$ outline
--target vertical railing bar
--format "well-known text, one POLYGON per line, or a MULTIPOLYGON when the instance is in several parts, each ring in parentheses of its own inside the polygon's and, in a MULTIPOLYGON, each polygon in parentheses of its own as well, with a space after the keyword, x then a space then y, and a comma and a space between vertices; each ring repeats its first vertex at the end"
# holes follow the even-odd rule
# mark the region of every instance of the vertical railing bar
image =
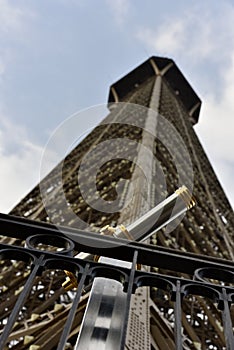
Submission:
POLYGON ((177 280, 176 289, 176 300, 174 305, 175 321, 174 334, 175 338, 176 350, 181 350, 183 349, 182 344, 182 333, 181 314, 181 284, 179 280, 177 280))
POLYGON ((128 323, 128 319, 129 315, 131 298, 133 287, 135 273, 138 255, 138 251, 136 250, 135 250, 132 262, 132 265, 130 274, 128 282, 127 296, 126 301, 126 307, 124 313, 123 323, 124 325, 121 338, 120 350, 124 350, 125 346, 125 342, 127 331, 128 323))
POLYGON ((81 296, 86 277, 87 277, 88 270, 89 268, 89 264, 86 264, 85 268, 82 275, 81 279, 79 282, 77 291, 68 315, 68 317, 63 330, 57 349, 58 350, 63 350, 65 347, 67 339, 69 335, 70 330, 74 319, 81 296))
POLYGON ((224 308, 222 312, 223 323, 225 340, 226 340, 226 350, 233 350, 234 348, 234 337, 232 327, 232 323, 228 301, 227 294, 225 288, 222 288, 222 292, 224 305, 224 308))
POLYGON ((12 311, 8 321, 0 338, 0 349, 4 349, 3 348, 7 340, 12 328, 15 323, 19 313, 23 306, 30 292, 34 282, 34 280, 36 276, 41 265, 43 258, 44 260, 44 255, 41 255, 38 260, 34 261, 34 266, 24 286, 24 288, 20 294, 14 307, 12 311))

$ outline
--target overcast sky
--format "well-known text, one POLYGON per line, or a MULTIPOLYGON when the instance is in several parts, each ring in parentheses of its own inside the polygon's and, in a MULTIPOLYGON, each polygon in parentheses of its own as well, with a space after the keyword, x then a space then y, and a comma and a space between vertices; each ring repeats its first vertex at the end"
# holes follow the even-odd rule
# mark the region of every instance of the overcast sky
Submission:
MULTIPOLYGON (((8 212, 39 180, 41 156, 46 143, 55 128, 73 113, 88 107, 106 102, 110 85, 152 55, 161 55, 174 59, 203 102, 199 124, 195 128, 231 203, 234 204, 234 189, 233 185, 234 165, 234 1, 228 0, 189 1, 185 0, 170 1, 165 0, 57 0, 0 0, 0 212, 8 212)), ((85 122, 81 120, 83 128, 85 122)))

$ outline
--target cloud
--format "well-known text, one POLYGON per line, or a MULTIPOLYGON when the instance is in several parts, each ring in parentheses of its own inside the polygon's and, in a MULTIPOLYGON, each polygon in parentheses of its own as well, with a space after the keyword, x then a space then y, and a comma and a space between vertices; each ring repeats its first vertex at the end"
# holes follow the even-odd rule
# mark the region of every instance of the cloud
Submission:
POLYGON ((168 29, 167 25, 163 24, 160 28, 155 30, 151 28, 141 28, 137 33, 137 38, 150 48, 152 50, 156 52, 167 53, 170 49, 170 52, 175 52, 179 51, 183 47, 184 35, 184 23, 180 20, 176 20, 168 29))
POLYGON ((25 12, 23 11, 18 7, 14 5, 7 0, 0 0, 0 34, 4 34, 8 33, 13 30, 13 31, 18 30, 21 26, 23 22, 23 18, 25 17, 25 12))
POLYGON ((130 1, 128 0, 106 0, 106 2, 113 16, 115 21, 118 25, 122 25, 125 21, 127 18, 129 12, 130 6, 130 1))
POLYGON ((0 77, 5 71, 5 65, 2 59, 0 57, 0 77))
POLYGON ((18 127, 11 123, 5 117, 1 116, 0 119, 1 128, 0 135, 0 179, 1 177, 0 186, 0 212, 8 212, 15 203, 17 197, 19 199, 25 195, 29 187, 31 187, 39 180, 38 173, 39 175, 38 161, 41 150, 40 148, 27 141, 27 136, 22 127, 18 127))
POLYGON ((139 40, 150 49, 161 54, 173 56, 178 54, 191 60, 196 64, 203 60, 209 58, 213 60, 218 60, 226 58, 228 51, 234 44, 232 39, 234 32, 233 24, 234 14, 234 7, 224 0, 223 2, 214 6, 208 6, 206 3, 193 5, 189 4, 184 8, 184 12, 180 13, 176 13, 171 16, 167 16, 161 23, 157 21, 157 26, 154 28, 144 26, 139 28, 136 35, 139 40), (218 51, 227 43, 226 50, 218 51))
MULTIPOLYGON (((16 203, 28 193, 29 189, 34 187, 40 181, 40 161, 43 151, 43 147, 34 143, 30 138, 26 130, 22 127, 16 125, 8 120, 10 119, 0 114, 0 195, 0 212, 9 212, 16 203)), ((51 164, 48 163, 48 168, 44 170, 46 171, 50 170, 54 164, 52 157, 51 158, 51 164)))
MULTIPOLYGON (((42 151, 41 147, 36 145, 31 141, 25 141, 30 140, 29 136, 24 128, 16 125, 16 123, 11 122, 9 117, 0 112, 0 202, 0 212, 8 212, 15 203, 16 199, 20 199, 28 190, 28 188, 33 186, 38 180, 40 155, 42 151)), ((14 45, 25 40, 25 31, 28 19, 33 15, 28 9, 21 9, 18 2, 14 3, 7 0, 0 0, 0 44, 1 48, 0 53, 0 79, 1 89, 4 82, 1 76, 6 73, 9 66, 15 60, 15 54, 14 45)), ((0 111, 5 109, 3 96, 0 95, 0 111)))
POLYGON ((231 74, 224 80, 223 84, 222 99, 219 100, 211 93, 205 96, 205 102, 202 109, 200 120, 200 122, 197 127, 197 130, 206 144, 209 145, 210 152, 217 158, 221 158, 225 159, 230 162, 234 160, 234 153, 233 155, 231 144, 233 145, 234 117, 234 102, 233 98, 234 94, 234 64, 230 68, 230 70, 227 75, 231 74), (229 81, 232 76, 233 81, 229 81))
POLYGON ((27 29, 29 20, 35 17, 35 14, 30 10, 26 8, 22 9, 16 4, 14 4, 8 0, 0 0, 0 63, 0 76, 4 74, 7 70, 9 64, 15 60, 16 50, 14 49, 14 45, 16 42, 16 47, 27 39, 27 35, 31 32, 27 29))
POLYGON ((201 139, 204 146, 207 151, 212 163, 216 170, 219 177, 223 184, 227 194, 234 208, 234 193, 233 184, 234 162, 234 155, 233 151, 234 145, 234 140, 233 136, 234 130, 234 98, 233 100, 234 92, 234 49, 230 56, 231 64, 226 71, 223 72, 222 93, 222 98, 218 98, 211 92, 205 96, 204 102, 200 118, 200 122, 196 127, 197 132, 201 139))

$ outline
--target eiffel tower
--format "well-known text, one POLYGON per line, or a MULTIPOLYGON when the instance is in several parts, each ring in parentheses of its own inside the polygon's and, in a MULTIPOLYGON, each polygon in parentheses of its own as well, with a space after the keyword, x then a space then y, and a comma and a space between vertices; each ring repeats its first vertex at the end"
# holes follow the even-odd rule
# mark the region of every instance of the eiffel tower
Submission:
MULTIPOLYGON (((234 241, 233 237, 234 217, 232 209, 195 132, 194 125, 198 123, 201 101, 172 59, 158 57, 152 57, 111 86, 108 101, 109 113, 98 126, 93 129, 35 188, 12 209, 10 215, 59 226, 64 226, 97 232, 107 225, 114 227, 121 224, 127 226, 158 204, 181 185, 186 185, 192 192, 198 204, 174 225, 163 228, 148 240, 149 244, 191 253, 229 260, 234 260, 234 241), (105 203, 116 203, 110 212, 105 209, 105 203), (101 164, 96 173, 97 166, 101 164), (81 174, 78 180, 77 174, 81 174)), ((46 271, 36 278, 23 310, 20 314, 6 345, 6 349, 52 350, 56 348, 76 290, 65 291, 62 285, 66 275, 59 265, 57 269, 46 271)), ((126 341, 126 350, 175 349, 175 341, 173 332, 174 318, 172 303, 168 293, 164 293, 158 288, 140 287, 132 297, 126 341)), ((225 339, 221 313, 214 304, 204 297, 190 295, 183 300, 182 324, 184 349, 225 349, 225 339)), ((1 313, 1 329, 5 325, 29 272, 22 262, 8 262, 1 260, 1 313)), ((89 295, 88 289, 83 295, 78 307, 66 347, 68 349, 74 348, 89 295)), ((1 236, 1 242, 20 246, 25 243, 18 239, 1 236)), ((168 273, 157 266, 150 269, 153 273, 168 273)), ((234 311, 231 307, 232 317, 234 311)))

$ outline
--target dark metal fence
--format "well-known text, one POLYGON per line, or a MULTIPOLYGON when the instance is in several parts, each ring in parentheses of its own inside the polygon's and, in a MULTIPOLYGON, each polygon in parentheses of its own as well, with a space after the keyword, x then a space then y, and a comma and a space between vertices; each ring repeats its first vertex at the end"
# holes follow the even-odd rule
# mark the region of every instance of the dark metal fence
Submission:
MULTIPOLYGON (((234 263, 230 261, 154 246, 108 237, 69 228, 58 230, 55 226, 0 214, 0 235, 25 240, 25 246, 21 246, 6 244, 0 244, 0 259, 5 260, 23 261, 30 265, 31 270, 23 289, 16 302, 0 339, 0 350, 4 347, 20 312, 30 292, 36 276, 48 269, 61 269, 70 271, 76 276, 79 283, 73 303, 67 318, 57 349, 60 350, 64 349, 81 296, 83 288, 92 282, 94 278, 99 276, 114 279, 121 282, 124 290, 127 294, 128 306, 124 311, 123 319, 127 329, 128 316, 131 297, 138 287, 143 286, 156 287, 169 292, 174 303, 174 309, 175 321, 174 325, 176 349, 183 349, 182 341, 181 304, 184 297, 190 295, 202 296, 209 299, 222 313, 224 334, 226 343, 226 349, 234 349, 234 340, 232 323, 230 311, 230 307, 234 302, 234 263), (74 251, 85 252, 132 262, 132 269, 108 265, 101 263, 73 258, 74 251), (166 274, 147 272, 136 269, 137 264, 140 264, 167 270, 166 274), (59 246, 62 250, 54 252, 39 249, 40 244, 59 246), (192 277, 186 279, 183 274, 192 277)), ((120 349, 124 349, 125 339, 126 334, 122 334, 122 339, 120 349)))

